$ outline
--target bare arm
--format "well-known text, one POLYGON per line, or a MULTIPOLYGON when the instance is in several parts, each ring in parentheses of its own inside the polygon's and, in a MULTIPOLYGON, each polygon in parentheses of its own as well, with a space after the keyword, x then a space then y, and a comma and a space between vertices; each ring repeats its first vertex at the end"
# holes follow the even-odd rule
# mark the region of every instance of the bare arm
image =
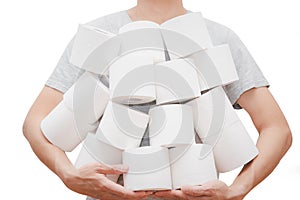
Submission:
POLYGON ((278 164, 291 145, 292 141, 291 131, 285 118, 281 110, 272 95, 266 87, 255 89, 253 89, 244 93, 240 98, 238 102, 249 114, 255 126, 259 133, 259 137, 257 143, 257 147, 260 153, 253 161, 244 167, 231 186, 232 189, 239 188, 235 191, 239 191, 241 196, 244 196, 271 173, 278 164))
POLYGON ((49 87, 45 87, 41 92, 29 111, 23 125, 23 131, 24 135, 29 142, 34 152, 43 163, 45 164, 55 173, 62 179, 68 175, 65 173, 72 169, 72 165, 65 155, 65 153, 55 146, 49 143, 42 133, 40 129, 40 124, 44 117, 61 101, 63 97, 62 93, 49 87))
POLYGON ((43 163, 59 177, 64 182, 67 187, 76 192, 96 198, 107 199, 139 199, 145 196, 147 193, 136 193, 125 188, 107 179, 103 174, 117 174, 126 173, 127 169, 122 168, 122 166, 106 166, 96 163, 84 166, 80 169, 76 169, 67 157, 65 153, 57 147, 51 144, 44 136, 40 128, 40 124, 43 119, 63 98, 63 93, 49 87, 44 87, 29 111, 23 125, 23 131, 24 135, 29 142, 34 152, 43 163))

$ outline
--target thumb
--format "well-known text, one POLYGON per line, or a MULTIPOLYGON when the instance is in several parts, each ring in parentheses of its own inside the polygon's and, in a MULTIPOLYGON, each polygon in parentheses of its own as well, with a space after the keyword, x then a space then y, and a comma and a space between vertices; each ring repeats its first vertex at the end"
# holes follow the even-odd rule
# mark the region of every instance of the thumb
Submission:
POLYGON ((96 166, 96 170, 98 173, 105 174, 122 174, 127 173, 128 169, 128 166, 124 165, 109 165, 97 163, 99 164, 96 166))

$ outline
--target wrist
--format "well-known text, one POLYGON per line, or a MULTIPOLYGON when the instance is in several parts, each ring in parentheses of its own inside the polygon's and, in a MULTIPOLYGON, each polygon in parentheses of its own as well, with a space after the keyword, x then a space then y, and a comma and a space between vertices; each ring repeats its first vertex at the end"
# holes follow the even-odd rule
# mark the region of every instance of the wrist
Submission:
POLYGON ((246 196, 249 191, 248 192, 247 188, 242 185, 231 185, 230 187, 229 185, 229 190, 228 199, 233 200, 241 200, 246 196))
POLYGON ((75 167, 71 166, 73 167, 64 168, 60 170, 59 170, 58 174, 57 174, 62 181, 66 184, 71 182, 72 181, 76 180, 79 176, 78 170, 75 167))

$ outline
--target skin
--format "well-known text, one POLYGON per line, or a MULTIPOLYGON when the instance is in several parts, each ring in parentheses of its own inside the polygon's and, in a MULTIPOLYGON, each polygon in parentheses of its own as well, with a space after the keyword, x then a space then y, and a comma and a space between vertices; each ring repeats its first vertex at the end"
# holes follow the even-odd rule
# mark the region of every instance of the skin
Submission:
MULTIPOLYGON (((52 88, 45 86, 42 90, 30 109, 24 122, 23 127, 23 131, 24 135, 30 144, 34 152, 41 161, 60 178, 67 187, 75 192, 97 198, 113 200, 122 199, 142 199, 150 195, 167 199, 224 200, 241 200, 258 184, 266 178, 274 169, 278 164, 291 145, 292 141, 291 131, 283 114, 267 87, 253 88, 247 91, 238 99, 238 103, 248 112, 259 134, 257 145, 260 153, 256 158, 245 166, 231 185, 227 185, 221 181, 217 180, 212 181, 200 186, 184 186, 179 190, 163 191, 154 193, 150 192, 134 192, 123 187, 111 181, 105 177, 105 174, 122 174, 127 172, 127 167, 122 165, 110 166, 104 165, 97 163, 89 164, 77 169, 72 164, 64 152, 49 142, 44 136, 40 128, 40 124, 43 119, 63 98, 63 93, 52 88)), ((169 19, 186 13, 181 0, 137 0, 137 6, 128 10, 129 15, 133 21, 140 20, 149 20, 160 24, 169 19)))

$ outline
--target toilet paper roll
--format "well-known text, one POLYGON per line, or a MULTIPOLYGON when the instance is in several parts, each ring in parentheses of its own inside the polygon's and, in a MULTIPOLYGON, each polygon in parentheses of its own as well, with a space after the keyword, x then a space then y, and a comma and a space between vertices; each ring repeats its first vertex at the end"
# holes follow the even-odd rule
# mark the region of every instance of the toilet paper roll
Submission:
POLYGON ((171 60, 186 57, 192 54, 201 50, 203 50, 203 47, 199 46, 200 45, 193 40, 185 35, 182 34, 175 31, 165 29, 161 29, 161 33, 163 38, 164 44, 167 51, 171 60))
POLYGON ((159 28, 159 25, 153 22, 147 21, 138 21, 127 24, 120 28, 119 34, 122 39, 120 54, 121 55, 110 67, 109 73, 110 75, 110 85, 111 97, 114 102, 125 104, 141 104, 150 102, 155 100, 155 93, 154 78, 153 63, 164 61, 164 51, 162 39, 159 28))
POLYGON ((169 154, 171 166, 172 181, 173 185, 173 189, 178 189, 185 185, 201 185, 208 181, 210 181, 218 178, 213 155, 212 149, 209 145, 201 144, 195 144, 191 145, 180 145, 169 149, 169 154))
POLYGON ((247 133, 245 128, 239 120, 234 121, 236 122, 229 123, 224 126, 221 137, 214 148, 214 152, 215 156, 216 164, 218 171, 222 173, 230 171, 235 169, 248 163, 258 155, 258 150, 253 142, 251 138, 247 133))
MULTIPOLYGON (((73 112, 74 111, 73 107, 74 109, 74 90, 76 83, 74 83, 63 95, 63 101, 65 105, 69 110, 73 112)), ((77 81, 78 83, 78 80, 77 81)))
POLYGON ((238 75, 236 71, 236 69, 231 53, 231 51, 228 44, 222 44, 224 45, 215 46, 217 47, 207 49, 206 52, 208 55, 212 60, 218 71, 221 76, 222 81, 223 85, 225 85, 233 82, 239 80, 238 75))
POLYGON ((212 47, 212 43, 204 20, 201 13, 192 13, 176 17, 161 24, 162 29, 161 30, 164 41, 171 59, 175 59, 185 57, 203 49, 212 47), (198 26, 189 26, 190 22, 195 22, 198 26))
POLYGON ((93 51, 99 46, 109 39, 115 36, 115 34, 106 31, 96 27, 90 25, 84 24, 86 25, 80 24, 76 35, 74 39, 74 41, 70 58, 70 62, 75 65, 79 67, 82 67, 86 60, 93 51))
POLYGON ((109 71, 109 67, 114 61, 118 59, 120 52, 121 42, 122 42, 121 38, 117 35, 117 36, 111 38, 107 40, 100 45, 93 51, 91 52, 83 64, 82 69, 98 74, 105 75, 107 76, 109 71))
MULTIPOLYGON (((41 129, 46 138, 52 143, 64 151, 71 151, 84 139, 86 135, 78 132, 74 114, 70 109, 66 107, 65 103, 62 101, 42 120, 41 125, 41 129)), ((96 130, 97 126, 96 125, 86 124, 86 131, 92 132, 96 130)))
POLYGON ((210 144, 213 148, 217 168, 218 172, 227 172, 243 165, 252 160, 258 153, 257 149, 242 123, 233 109, 231 104, 224 91, 221 87, 213 89, 196 99, 187 103, 187 104, 192 106, 195 129, 203 143, 210 144))
POLYGON ((193 62, 197 68, 198 73, 199 77, 199 83, 202 91, 203 91, 219 86, 228 84, 238 80, 238 76, 236 70, 230 51, 229 47, 226 43, 226 45, 222 45, 204 50, 199 51, 187 57, 194 61, 193 62))
POLYGON ((150 28, 148 23, 144 26, 140 24, 144 22, 139 22, 141 23, 137 23, 131 24, 130 28, 127 29, 126 27, 120 30, 125 32, 120 32, 119 35, 122 41, 121 45, 120 54, 121 55, 122 55, 135 51, 142 50, 140 49, 156 50, 160 51, 163 53, 164 49, 163 40, 161 35, 160 30, 158 27, 150 28), (143 27, 147 27, 148 28, 143 28, 143 27))
POLYGON ((151 146, 164 146, 171 147, 180 144, 191 144, 195 143, 195 138, 193 124, 193 114, 190 106, 177 104, 169 104, 167 105, 159 106, 149 109, 149 115, 151 119, 149 125, 149 137, 151 146))
MULTIPOLYGON (((90 163, 94 163, 98 162, 105 165, 113 165, 122 164, 122 150, 116 148, 101 141, 97 139, 95 134, 91 133, 89 133, 84 141, 82 148, 79 154, 75 163, 75 167, 78 168, 82 167, 82 166, 90 163)), ((111 180, 115 182, 117 182, 119 175, 113 174, 107 174, 106 176, 111 180)))
POLYGON ((198 98, 188 102, 185 104, 191 106, 193 113, 193 122, 195 130, 199 134, 200 139, 204 139, 209 137, 216 141, 219 136, 223 125, 225 114, 225 109, 229 109, 230 105, 226 104, 225 106, 225 102, 227 102, 227 97, 224 91, 221 87, 217 87, 204 94, 198 98))
POLYGON ((122 26, 119 30, 119 34, 127 32, 132 31, 139 29, 148 29, 146 28, 155 29, 160 29, 160 25, 156 23, 151 21, 141 20, 140 21, 136 21, 129 23, 126 24, 122 26))
POLYGON ((124 187, 135 191, 144 190, 167 190, 172 188, 172 183, 169 162, 168 148, 160 147, 146 146, 144 147, 140 147, 138 148, 125 150, 123 153, 123 164, 129 166, 128 173, 124 174, 124 187))
POLYGON ((156 97, 156 104, 173 103, 181 103, 188 100, 201 96, 201 92, 199 84, 198 75, 197 71, 194 65, 190 64, 186 59, 176 59, 169 61, 160 63, 155 66, 156 97))
POLYGON ((200 47, 205 48, 209 48, 213 46, 212 43, 211 39, 208 32, 206 25, 201 13, 199 12, 194 12, 196 13, 191 13, 179 16, 165 22, 160 25, 164 29, 175 31, 186 36, 196 42, 200 47), (197 24, 197 26, 191 26, 191 24, 197 24))
POLYGON ((99 79, 98 75, 89 72, 85 72, 69 90, 65 93, 64 98, 67 107, 69 107, 77 115, 76 122, 83 124, 83 127, 85 123, 92 124, 96 123, 102 115, 109 100, 109 90, 99 79))
POLYGON ((109 102, 107 106, 96 133, 98 139, 117 148, 124 150, 125 149, 138 147, 145 132, 149 119, 148 115, 125 106, 111 102, 109 102))
POLYGON ((141 104, 150 102, 155 100, 156 98, 154 79, 154 69, 153 65, 154 61, 159 60, 164 61, 164 55, 161 51, 145 50, 140 50, 122 56, 115 62, 110 66, 109 75, 110 73, 110 92, 112 101, 123 104, 141 104))
POLYGON ((41 127, 45 135, 51 142, 65 151, 72 151, 80 142, 84 140, 88 132, 95 132, 99 124, 98 120, 102 115, 109 99, 109 91, 99 80, 97 75, 87 72, 86 72, 76 82, 63 96, 63 101, 52 111, 49 114, 42 122, 41 127))

